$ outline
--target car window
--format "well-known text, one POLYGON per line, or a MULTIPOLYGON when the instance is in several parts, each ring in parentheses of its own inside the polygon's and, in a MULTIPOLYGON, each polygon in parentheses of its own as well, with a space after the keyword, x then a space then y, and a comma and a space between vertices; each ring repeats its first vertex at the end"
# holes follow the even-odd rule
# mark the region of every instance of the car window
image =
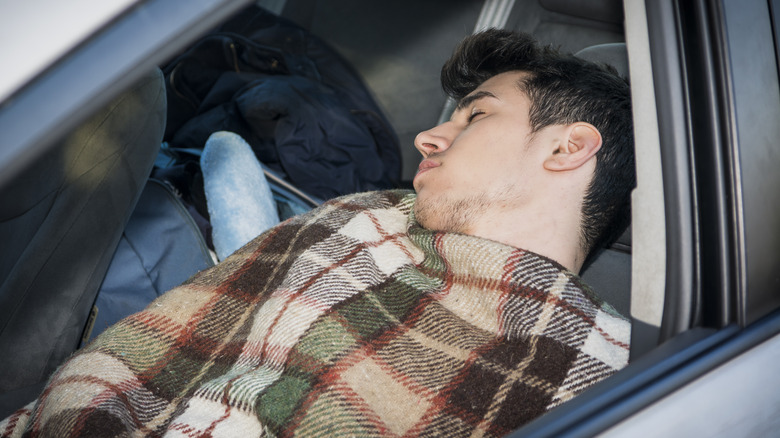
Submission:
MULTIPOLYGON (((412 142, 419 131, 432 127, 448 113, 444 94, 439 87, 439 69, 455 44, 492 13, 493 24, 529 31, 544 41, 573 52, 602 43, 626 42, 634 109, 638 185, 632 197, 632 224, 627 250, 631 270, 621 277, 630 283, 630 314, 633 324, 630 366, 517 434, 557 435, 561 431, 593 432, 604 429, 760 343, 777 331, 772 322, 780 305, 776 268, 780 263, 780 180, 780 157, 775 144, 780 135, 780 88, 778 84, 780 1, 660 2, 626 1, 621 14, 594 17, 594 10, 563 1, 474 2, 470 0, 442 2, 385 2, 268 0, 257 3, 298 23, 337 49, 365 80, 399 137, 403 162, 402 181, 407 188, 420 160, 412 142)), ((94 9, 97 24, 74 23, 81 32, 61 41, 66 44, 87 35, 97 35, 68 52, 68 60, 31 74, 56 58, 47 58, 3 81, 0 90, 0 186, 10 181, 46 154, 49 148, 136 80, 171 60, 200 36, 252 1, 126 1, 94 9)), ((17 57, 19 47, 1 49, 0 59, 17 57)), ((19 32, 16 27, 3 27, 3 32, 19 32)), ((661 404, 658 411, 674 412, 661 404)), ((763 364, 772 361, 761 353, 763 364)))

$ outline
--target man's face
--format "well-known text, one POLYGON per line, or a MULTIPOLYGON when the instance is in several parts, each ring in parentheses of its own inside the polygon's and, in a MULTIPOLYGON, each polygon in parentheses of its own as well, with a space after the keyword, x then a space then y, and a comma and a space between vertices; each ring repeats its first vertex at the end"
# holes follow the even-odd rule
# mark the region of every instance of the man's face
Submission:
POLYGON ((495 216, 523 210, 533 198, 537 186, 543 182, 543 160, 551 151, 544 150, 544 129, 532 136, 529 121, 529 100, 517 85, 525 72, 506 72, 493 77, 485 82, 461 101, 450 121, 419 134, 415 140, 415 145, 424 158, 412 183, 418 195, 415 207, 415 217, 428 229, 476 234, 475 228, 489 226, 495 216))

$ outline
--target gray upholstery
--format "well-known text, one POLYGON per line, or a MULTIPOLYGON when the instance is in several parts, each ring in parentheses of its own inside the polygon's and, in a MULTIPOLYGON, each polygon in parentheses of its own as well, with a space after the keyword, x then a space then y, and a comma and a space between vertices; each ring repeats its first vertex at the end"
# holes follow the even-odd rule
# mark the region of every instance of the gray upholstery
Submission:
POLYGON ((629 247, 622 245, 614 245, 611 247, 603 250, 597 257, 581 274, 584 281, 596 291, 597 295, 611 305, 624 316, 630 316, 631 266, 631 256, 629 247))
POLYGON ((586 1, 578 0, 540 0, 540 4, 547 10, 560 13, 591 20, 601 21, 611 23, 622 24, 623 20, 623 13, 622 0, 590 0, 586 1))
POLYGON ((148 177, 161 142, 165 121, 165 94, 162 73, 158 70, 146 76, 131 89, 120 96, 52 148, 47 155, 22 172, 16 180, 0 189, 0 241, 4 242, 0 256, 0 357, 0 414, 4 414, 35 397, 48 376, 77 348, 97 292, 125 225, 148 177))
POLYGON ((565 53, 575 53, 588 47, 608 43, 624 42, 623 23, 622 18, 614 19, 623 16, 622 0, 540 0, 517 2, 514 7, 507 23, 507 28, 532 34, 540 43, 558 48, 565 53))
POLYGON ((628 65, 628 60, 627 51, 625 43, 608 43, 594 46, 588 47, 576 53, 576 56, 589 61, 604 63, 615 67, 618 72, 622 77, 627 78, 629 74, 628 65))

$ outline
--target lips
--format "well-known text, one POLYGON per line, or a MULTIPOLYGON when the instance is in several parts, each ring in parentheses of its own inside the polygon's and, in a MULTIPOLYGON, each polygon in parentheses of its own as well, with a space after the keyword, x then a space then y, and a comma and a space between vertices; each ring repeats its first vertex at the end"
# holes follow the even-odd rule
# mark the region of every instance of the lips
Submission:
POLYGON ((436 167, 440 166, 440 163, 427 159, 419 163, 418 169, 413 181, 416 190, 420 189, 419 183, 418 181, 420 176, 424 173, 436 167))
POLYGON ((418 175, 431 169, 440 166, 440 164, 428 159, 426 159, 421 162, 418 167, 417 175, 418 175))

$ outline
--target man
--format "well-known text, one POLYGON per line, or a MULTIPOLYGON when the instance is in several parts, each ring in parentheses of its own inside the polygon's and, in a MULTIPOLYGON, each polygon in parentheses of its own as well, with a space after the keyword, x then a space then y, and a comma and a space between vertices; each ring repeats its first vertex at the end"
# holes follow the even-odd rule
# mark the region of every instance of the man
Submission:
POLYGON ((413 184, 418 195, 415 208, 418 222, 430 229, 461 232, 495 240, 552 258, 573 272, 579 272, 587 254, 616 238, 629 222, 630 191, 635 182, 629 90, 627 84, 615 75, 572 57, 560 57, 546 49, 537 49, 527 39, 496 31, 466 40, 443 68, 442 84, 448 94, 460 101, 450 122, 419 134, 415 143, 424 158, 413 184))
POLYGON ((539 47, 527 36, 493 30, 465 39, 442 70, 444 89, 459 101, 451 121, 418 135, 415 144, 424 157, 414 183, 417 194, 395 191, 346 196, 269 230, 211 270, 204 271, 105 332, 58 371, 37 401, 0 424, 4 434, 17 435, 26 428, 34 434, 57 436, 149 435, 254 436, 503 435, 568 399, 627 364, 629 323, 591 293, 575 274, 590 252, 619 233, 626 220, 633 174, 629 93, 627 84, 606 69, 539 47))

